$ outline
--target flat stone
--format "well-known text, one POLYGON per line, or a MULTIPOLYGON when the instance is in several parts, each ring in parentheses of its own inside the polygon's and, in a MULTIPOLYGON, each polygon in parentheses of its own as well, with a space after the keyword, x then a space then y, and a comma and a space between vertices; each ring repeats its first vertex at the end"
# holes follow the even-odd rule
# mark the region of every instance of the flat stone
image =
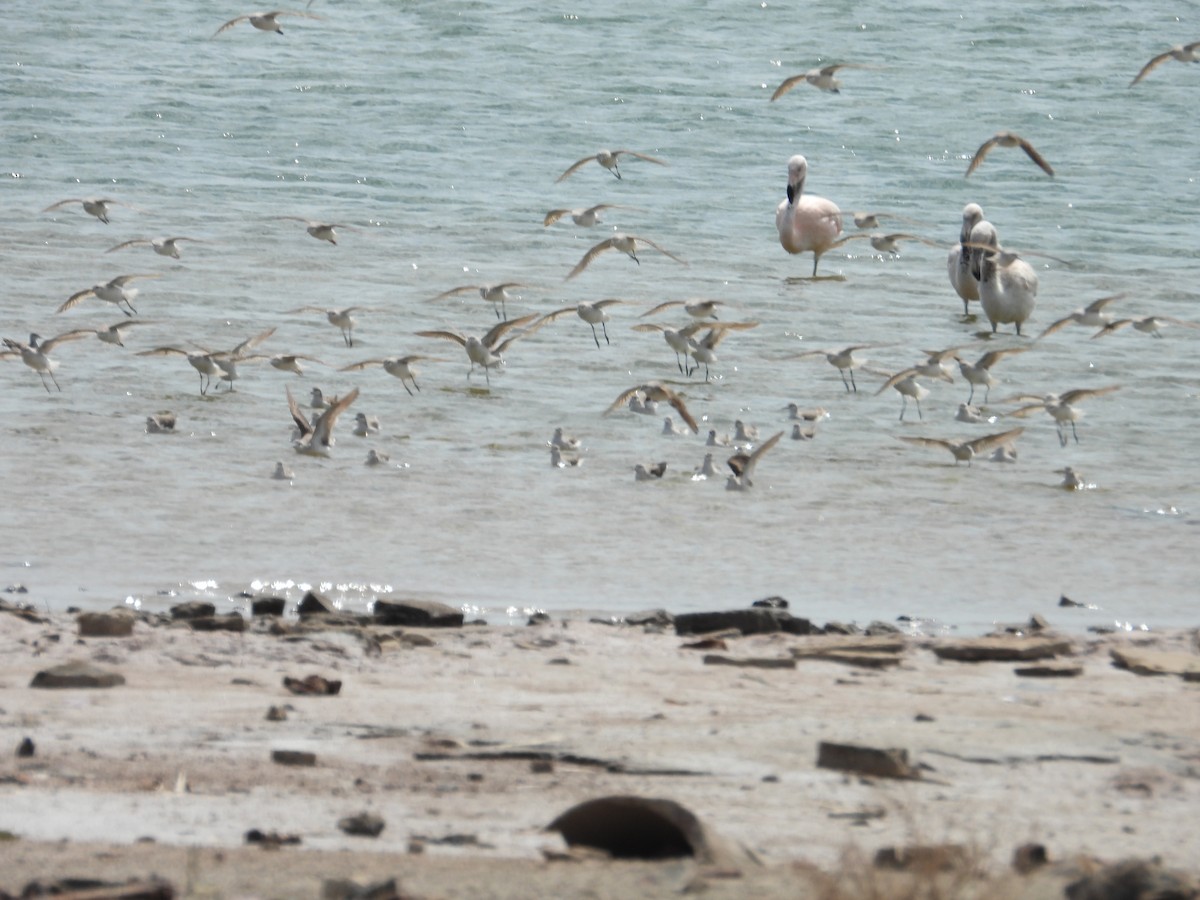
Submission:
POLYGON ((1200 676, 1200 656, 1184 652, 1166 651, 1144 648, 1112 648, 1110 654, 1114 665, 1140 675, 1179 675, 1191 680, 1200 676))
POLYGON ((170 612, 171 618, 175 620, 187 620, 204 617, 213 617, 216 612, 216 605, 207 601, 194 600, 171 607, 170 612))
POLYGON ((993 636, 991 637, 971 638, 935 644, 931 649, 941 659, 969 662, 996 661, 1023 661, 1053 658, 1062 655, 1070 655, 1074 649, 1068 639, 1048 637, 1023 637, 993 636))
POLYGON ((793 653, 797 659, 809 659, 834 662, 861 668, 881 669, 899 665, 903 658, 900 654, 884 651, 879 652, 864 650, 804 650, 797 653, 797 648, 793 648, 793 653))
POLYGON ((274 750, 271 755, 272 761, 277 764, 290 766, 307 767, 316 766, 317 758, 315 753, 306 751, 284 750, 274 750))
POLYGON ((767 657, 731 657, 718 654, 706 654, 703 658, 704 665, 719 665, 739 667, 780 669, 785 668, 793 670, 796 666, 796 659, 789 657, 785 658, 767 657))
POLYGON ((675 616, 663 609, 655 609, 635 613, 624 616, 624 623, 634 626, 643 625, 655 625, 663 627, 670 627, 674 622, 675 616))
POLYGON ((87 662, 77 661, 50 668, 36 673, 29 687, 53 689, 88 688, 107 688, 124 684, 126 678, 118 672, 102 669, 87 662))
POLYGON ((903 847, 885 847, 878 850, 874 858, 874 865, 878 868, 885 868, 904 871, 914 871, 927 874, 964 869, 971 865, 971 855, 965 846, 957 844, 940 844, 938 845, 911 845, 903 847))
POLYGON ((286 602, 285 598, 279 597, 259 597, 251 600, 251 615, 255 617, 264 616, 282 616, 286 608, 286 602))
POLYGON ((339 612, 332 602, 318 592, 309 590, 297 605, 297 612, 301 619, 309 616, 322 614, 335 615, 339 612))
POLYGON ((394 626, 417 627, 463 627, 464 615, 461 609, 434 601, 398 599, 391 600, 382 598, 376 600, 373 609, 375 624, 394 626))
POLYGON ((1050 662, 1043 664, 1031 666, 1018 667, 1013 670, 1017 676, 1046 678, 1061 677, 1077 677, 1083 674, 1084 669, 1083 665, 1050 662))
POLYGON ((871 747, 822 741, 818 746, 817 767, 849 771, 871 776, 907 779, 920 779, 919 772, 909 764, 907 750, 899 748, 880 749, 871 747))
POLYGON ((809 620, 796 617, 784 610, 766 607, 755 607, 723 611, 692 613, 676 615, 674 622, 676 634, 682 636, 734 629, 744 635, 783 632, 794 634, 811 634, 817 631, 809 620))
POLYGON ((284 676, 283 681, 284 687, 292 693, 299 695, 337 695, 343 683, 339 680, 331 680, 319 675, 314 674, 301 679, 284 676))
POLYGON ((93 637, 124 637, 132 635, 135 618, 132 613, 122 609, 103 612, 87 612, 79 614, 76 618, 78 633, 82 636, 93 637))
POLYGON ((246 627, 246 619, 239 613, 235 611, 223 615, 191 618, 189 622, 191 628, 196 631, 221 631, 244 632, 246 627))
POLYGON ((1112 864, 1090 873, 1066 886, 1064 895, 1070 900, 1149 900, 1153 898, 1194 898, 1200 890, 1200 886, 1194 878, 1182 872, 1166 869, 1158 861, 1131 859, 1112 864))
POLYGON ((345 817, 339 820, 338 827, 346 834, 371 837, 376 837, 385 829, 385 821, 379 816, 368 812, 364 812, 351 816, 345 817))

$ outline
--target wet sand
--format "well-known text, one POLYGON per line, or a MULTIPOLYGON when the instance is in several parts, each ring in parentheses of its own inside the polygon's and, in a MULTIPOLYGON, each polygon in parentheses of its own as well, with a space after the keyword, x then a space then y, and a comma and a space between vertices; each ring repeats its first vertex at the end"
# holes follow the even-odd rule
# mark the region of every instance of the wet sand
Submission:
MULTIPOLYGON (((17 894, 26 881, 68 875, 125 879, 159 874, 186 895, 221 897, 319 897, 326 878, 398 879, 409 894, 423 897, 676 896, 685 888, 716 896, 817 896, 830 879, 855 877, 838 896, 870 896, 879 873, 869 863, 880 848, 950 843, 965 847, 974 886, 955 895, 1058 896, 1086 859, 1161 858, 1165 865, 1197 874, 1200 834, 1186 825, 1200 808, 1200 684, 1173 675, 1143 676, 1113 665, 1110 650, 1138 646, 1196 654, 1193 632, 1072 636, 1069 663, 1083 668, 1079 677, 1021 678, 1013 662, 963 663, 938 659, 932 638, 907 638, 898 664, 884 669, 801 657, 793 669, 711 664, 672 629, 568 621, 533 626, 436 629, 340 627, 256 620, 245 633, 191 631, 187 624, 136 623, 130 637, 78 637, 75 619, 62 613, 37 622, 0 615, 0 808, 0 888, 17 894), (567 845, 547 824, 575 804, 611 794, 678 801, 739 853, 734 861, 556 861, 567 845), (819 741, 905 749, 919 777, 897 780, 817 767, 819 741), (105 689, 30 688, 35 673, 73 659, 122 673, 125 684, 105 689), (1039 842, 1056 863, 1031 881, 1010 872, 1015 846, 1039 842), (314 674, 343 682, 337 696, 294 696, 281 682, 314 674), (375 838, 343 834, 339 819, 365 810, 382 817, 387 827, 375 838), (250 829, 298 837, 301 843, 268 850, 244 842, 250 829), (315 766, 281 765, 271 758, 279 750, 312 752, 315 766), (26 736, 35 743, 32 757, 15 754, 26 736), (267 719, 272 705, 286 709, 284 721, 267 719)), ((725 638, 725 659, 787 660, 829 638, 770 634, 725 638)))

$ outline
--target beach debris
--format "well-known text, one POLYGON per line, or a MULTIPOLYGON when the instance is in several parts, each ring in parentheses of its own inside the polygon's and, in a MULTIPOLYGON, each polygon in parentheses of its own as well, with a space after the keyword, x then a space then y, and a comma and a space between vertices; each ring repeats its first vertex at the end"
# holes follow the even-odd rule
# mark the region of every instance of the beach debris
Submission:
POLYGON ((317 757, 315 753, 307 751, 285 750, 273 750, 271 754, 272 762, 280 765, 300 767, 312 767, 316 765, 317 757))
POLYGON ((286 705, 271 705, 267 711, 266 718, 269 721, 286 721, 290 707, 286 705))
POLYGON ((298 845, 302 842, 298 834, 281 834, 275 831, 267 832, 255 828, 247 831, 244 838, 246 843, 259 845, 264 849, 276 849, 284 845, 298 845))
POLYGON ((792 669, 796 668, 796 660, 791 657, 780 658, 774 657, 734 657, 710 653, 703 656, 703 664, 708 665, 718 665, 749 668, 792 669))
POLYGON ((394 878, 362 885, 350 879, 323 879, 320 900, 414 900, 414 895, 403 892, 394 878))
POLYGON ((914 780, 920 780, 921 776, 917 769, 909 763, 907 750, 900 748, 881 749, 867 746, 821 741, 818 746, 817 767, 848 771, 870 776, 914 780))
POLYGON ((1017 676, 1024 677, 1046 678, 1061 677, 1077 677, 1083 674, 1084 669, 1082 665, 1066 663, 1051 662, 1038 665, 1017 667, 1013 670, 1017 676))
POLYGON ((337 615, 339 611, 330 600, 318 592, 309 589, 297 606, 297 613, 301 619, 311 615, 322 614, 337 615))
POLYGON ((90 688, 108 688, 125 684, 125 677, 117 672, 103 669, 85 661, 74 661, 37 672, 31 682, 29 687, 51 689, 90 688))
POLYGON ((126 637, 132 635, 135 618, 131 612, 122 608, 104 612, 84 612, 75 617, 79 635, 86 637, 126 637))
POLYGON ((365 811, 357 814, 341 818, 338 822, 338 826, 344 833, 357 836, 376 837, 384 830, 386 824, 383 818, 375 814, 365 811))
POLYGON ((337 695, 340 691, 342 684, 341 680, 330 680, 316 674, 300 679, 284 676, 283 681, 284 687, 292 693, 299 695, 337 695))
POLYGON ((1013 852, 1012 866, 1014 870, 1021 874, 1027 874, 1045 865, 1049 862, 1047 851, 1044 845, 1037 843, 1027 843, 1018 846, 1013 852))
POLYGON ((962 870, 970 867, 972 860, 967 848, 959 844, 938 844, 934 845, 910 845, 901 847, 890 846, 881 848, 875 853, 874 864, 877 868, 928 873, 962 870))

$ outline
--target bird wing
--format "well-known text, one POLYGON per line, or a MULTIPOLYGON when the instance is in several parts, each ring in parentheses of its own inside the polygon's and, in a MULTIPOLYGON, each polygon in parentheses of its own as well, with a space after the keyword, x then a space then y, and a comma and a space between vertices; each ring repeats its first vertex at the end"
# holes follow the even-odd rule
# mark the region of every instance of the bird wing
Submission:
POLYGON ((565 280, 569 280, 583 271, 598 255, 611 248, 614 244, 614 239, 610 238, 595 245, 589 249, 567 276, 565 280))
POLYGON ((667 164, 664 160, 642 153, 625 149, 613 151, 613 156, 627 155, 656 164, 666 166, 667 164))
POLYGON ((759 460, 764 454, 776 445, 785 433, 780 431, 762 443, 749 455, 743 454, 736 455, 727 461, 731 469, 747 484, 752 483, 752 477, 759 460), (740 469, 735 467, 735 459, 740 465, 740 469))
POLYGON ((692 415, 687 409, 681 397, 673 392, 670 392, 667 399, 670 404, 680 415, 692 430, 694 434, 699 432, 698 424, 692 415))
POLYGON ((1052 178, 1054 175, 1054 171, 1050 164, 1043 158, 1028 140, 1020 138, 1019 145, 1029 157, 1036 164, 1052 178))
POLYGON ((554 209, 547 212, 543 220, 543 225, 548 226, 556 222, 565 215, 572 213, 574 211, 570 209, 554 209))
POLYGON ((1148 61, 1130 83, 1130 87, 1134 86, 1150 73, 1154 69, 1172 56, 1171 51, 1166 51, 1154 57, 1148 61))
POLYGON ((888 388, 893 386, 909 376, 917 374, 915 368, 907 368, 891 376, 885 383, 876 393, 877 395, 883 392, 888 388))
POLYGON ((1098 313, 1117 300, 1122 299, 1127 295, 1125 291, 1119 294, 1103 297, 1096 300, 1086 306, 1085 311, 1092 313, 1098 313))
POLYGON ((370 359, 348 365, 339 369, 338 371, 355 371, 364 369, 372 365, 384 365, 385 359, 370 359))
POLYGON ((610 298, 592 302, 592 307, 598 309, 604 309, 610 306, 625 304, 627 302, 621 299, 610 298))
POLYGON ((455 332, 443 330, 432 330, 428 331, 419 331, 415 333, 418 336, 429 338, 435 338, 452 340, 464 347, 466 346, 466 338, 455 332))
POLYGON ((634 238, 635 242, 639 242, 647 245, 661 253, 682 264, 688 265, 683 259, 668 251, 653 241, 649 239, 637 236, 630 236, 634 238))
POLYGON ((43 353, 49 353, 57 344, 78 340, 91 335, 95 334, 95 329, 77 329, 56 336, 47 340, 42 341, 39 347, 43 353))
POLYGON ((1060 396, 1059 400, 1060 404, 1073 404, 1087 399, 1105 395, 1116 391, 1120 389, 1120 385, 1110 385, 1102 388, 1090 389, 1076 389, 1066 392, 1060 396))
POLYGON ((123 287, 130 282, 137 279, 148 279, 161 277, 161 275, 154 273, 141 273, 137 274, 128 274, 115 277, 108 282, 109 286, 123 287))
POLYGON ((327 312, 326 308, 313 306, 304 306, 286 311, 287 314, 296 314, 308 312, 315 312, 323 315, 327 312))
POLYGON ((1102 327, 1102 328, 1092 335, 1092 339, 1100 338, 1117 331, 1129 325, 1133 324, 1134 320, 1130 319, 1119 319, 1111 322, 1102 327))
POLYGON ((990 351, 982 356, 976 364, 977 368, 988 369, 1002 359, 1008 356, 1025 352, 1030 348, 1022 346, 1001 349, 990 351))
POLYGON ((72 295, 55 310, 55 313, 61 313, 76 306, 85 299, 94 294, 94 288, 89 288, 77 292, 72 295))
POLYGON ((188 356, 188 351, 181 348, 170 346, 164 346, 137 352, 135 355, 142 356, 158 356, 179 355, 188 356))
POLYGON ((514 328, 519 328, 541 318, 536 312, 514 319, 502 321, 489 330, 481 340, 484 346, 496 353, 501 353, 514 341, 521 337, 527 336, 535 332, 545 322, 540 322, 523 331, 513 335, 497 347, 495 343, 509 331, 514 328))
POLYGON ((327 448, 332 442, 332 430, 338 418, 356 399, 360 390, 356 387, 346 395, 340 398, 332 405, 322 412, 313 426, 313 433, 312 442, 327 448))
POLYGON ((567 306, 543 315, 538 327, 545 324, 548 324, 569 313, 576 312, 578 308, 576 304, 571 306, 567 306))
POLYGON ((109 253, 135 245, 144 244, 150 244, 153 242, 149 239, 132 239, 118 244, 103 252, 109 253))
POLYGON ((276 328, 274 326, 247 339, 236 346, 229 354, 234 361, 244 359, 249 351, 255 348, 267 339, 275 332, 276 328))
POLYGON ((627 404, 630 398, 642 391, 643 385, 637 385, 626 390, 619 394, 615 401, 602 414, 607 415, 627 404))
POLYGON ((443 292, 431 298, 428 302, 432 302, 444 299, 463 293, 474 291, 478 291, 479 285, 462 285, 443 292))
POLYGON ((1018 436, 1024 432, 1024 426, 1004 432, 985 436, 967 442, 965 446, 970 447, 974 455, 981 455, 996 447, 1012 443, 1018 436))
POLYGON ((1075 320, 1074 315, 1069 315, 1052 323, 1034 340, 1039 341, 1043 338, 1060 330, 1075 320))
POLYGON ((301 435, 301 440, 313 433, 313 426, 301 411, 295 399, 290 390, 290 387, 285 385, 285 390, 288 402, 290 414, 301 435))
POLYGON ((806 73, 802 73, 786 79, 777 87, 770 98, 771 102, 784 95, 799 83, 805 81, 806 77, 806 73))
POLYGON ((921 446, 942 448, 953 452, 959 443, 945 439, 925 437, 905 436, 897 436, 897 439, 912 444, 921 446))
POLYGON ((649 317, 659 312, 672 308, 685 305, 686 301, 678 300, 667 301, 656 306, 639 316, 639 318, 644 318, 649 317))
POLYGON ((969 177, 981 164, 986 156, 990 151, 998 142, 998 138, 994 136, 983 143, 977 150, 972 160, 964 177, 969 177))
POLYGON ((42 210, 43 212, 52 211, 73 203, 81 203, 84 201, 80 198, 69 198, 57 202, 49 206, 42 210))
POLYGON ((556 179, 556 183, 564 180, 585 165, 590 162, 596 159, 596 154, 591 154, 577 161, 570 166, 556 179))
POLYGON ((250 19, 250 15, 241 15, 230 20, 221 25, 213 35, 214 37, 239 23, 250 19))

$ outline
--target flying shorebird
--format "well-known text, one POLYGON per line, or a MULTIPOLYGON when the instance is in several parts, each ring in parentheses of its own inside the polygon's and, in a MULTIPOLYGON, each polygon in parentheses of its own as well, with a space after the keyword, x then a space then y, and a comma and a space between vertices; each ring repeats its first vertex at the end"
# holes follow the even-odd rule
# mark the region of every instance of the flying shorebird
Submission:
POLYGON ((799 83, 804 82, 826 92, 840 93, 841 82, 835 76, 838 71, 844 68, 870 68, 869 66, 853 64, 833 64, 820 67, 812 68, 803 73, 787 78, 774 91, 770 99, 774 101, 788 92, 799 83))
POLYGON ((288 311, 288 314, 296 314, 306 312, 315 312, 325 315, 327 319, 333 326, 338 327, 342 334, 346 346, 353 347, 352 331, 356 321, 351 314, 356 311, 375 311, 366 307, 356 306, 340 309, 330 309, 314 306, 303 306, 288 311))
POLYGON ((1112 313, 1106 311, 1107 307, 1116 300, 1124 298, 1127 294, 1121 293, 1104 297, 1094 301, 1085 307, 1077 309, 1068 315, 1055 321, 1044 330, 1034 341, 1039 341, 1043 338, 1060 330, 1070 324, 1078 324, 1090 327, 1104 327, 1112 321, 1113 317, 1112 313))
POLYGON ((704 323, 696 321, 679 332, 689 339, 689 354, 696 360, 696 365, 692 370, 698 369, 700 365, 704 365, 706 372, 705 382, 709 381, 709 367, 717 361, 715 349, 729 331, 750 329, 758 326, 759 322, 728 322, 704 323), (698 340, 691 337, 702 328, 708 328, 706 334, 698 340))
POLYGON ((506 300, 511 299, 508 290, 526 286, 515 282, 507 282, 497 284, 473 285, 464 285, 447 290, 432 298, 427 302, 434 302, 467 292, 477 291, 482 299, 493 304, 497 319, 507 319, 506 306, 506 300))
POLYGON ((35 333, 31 333, 28 343, 22 342, 4 337, 3 343, 8 349, 0 352, 0 357, 20 356, 23 363, 38 373, 46 390, 51 392, 46 380, 48 374, 56 387, 61 393, 61 389, 54 375, 54 371, 57 367, 57 362, 49 357, 49 353, 59 344, 81 339, 92 333, 90 329, 78 329, 58 335, 47 340, 35 333))
POLYGON ((872 248, 880 253, 886 253, 893 257, 899 256, 899 242, 907 240, 916 241, 930 246, 941 247, 939 243, 923 237, 907 233, 894 233, 886 234, 874 232, 866 234, 853 234, 842 237, 831 245, 831 249, 842 246, 850 241, 866 239, 870 241, 872 248))
POLYGON ((226 22, 217 29, 213 36, 214 37, 241 22, 248 21, 256 29, 268 32, 273 32, 282 35, 283 31, 276 21, 280 16, 293 16, 312 19, 318 19, 322 17, 305 12, 286 10, 274 10, 267 12, 260 12, 238 16, 226 22))
POLYGON ((84 211, 106 224, 109 224, 108 213, 110 206, 120 206, 142 212, 136 207, 108 198, 69 198, 57 202, 45 208, 42 212, 49 212, 74 203, 82 204, 84 211))
POLYGON ((178 245, 179 241, 204 242, 203 240, 184 236, 164 237, 133 239, 125 241, 109 248, 105 253, 109 253, 132 246, 141 245, 149 245, 155 253, 176 259, 180 259, 181 255, 178 245))
POLYGON ((880 346, 875 344, 849 346, 839 351, 818 350, 803 352, 791 358, 799 359, 822 356, 839 371, 846 392, 857 392, 857 387, 854 379, 853 370, 862 366, 865 361, 854 356, 857 351, 880 346), (849 381, 846 380, 849 373, 849 381))
POLYGON ((656 323, 645 323, 632 326, 632 330, 640 332, 658 332, 662 334, 666 342, 675 352, 677 360, 677 366, 680 373, 690 375, 690 363, 686 370, 682 361, 691 355, 691 344, 689 335, 683 333, 685 329, 676 329, 656 323))
POLYGON ((582 301, 572 306, 564 307, 542 316, 542 324, 547 324, 568 313, 575 312, 579 318, 589 325, 597 348, 599 348, 598 336, 595 331, 595 325, 600 323, 606 340, 606 344, 611 344, 604 324, 612 318, 605 311, 609 307, 626 303, 619 299, 606 299, 597 301, 582 301))
POLYGON ((1161 64, 1169 59, 1174 59, 1184 63, 1191 62, 1200 62, 1200 41, 1182 45, 1177 45, 1154 57, 1146 63, 1130 83, 1130 87, 1134 86, 1161 64))
POLYGON ((1131 325, 1137 331, 1148 334, 1155 338, 1163 338, 1160 329, 1171 325, 1175 325, 1188 328, 1200 328, 1200 323, 1190 322, 1167 316, 1152 316, 1136 319, 1121 319, 1111 321, 1092 336, 1093 339, 1105 336, 1131 325))
POLYGON ((745 490, 753 486, 753 475, 760 458, 780 441, 785 432, 779 431, 761 444, 751 453, 740 452, 729 458, 727 464, 733 473, 727 480, 726 489, 731 490, 745 490))
POLYGON ((56 315, 72 308, 88 297, 93 296, 100 300, 114 304, 130 317, 137 313, 130 301, 139 294, 137 289, 125 289, 125 285, 135 279, 161 277, 156 274, 130 274, 118 276, 103 284, 97 284, 73 294, 55 310, 56 315), (128 311, 122 308, 121 303, 128 307, 128 311))
POLYGON ((1028 140, 1014 133, 1006 131, 1000 131, 980 145, 971 162, 964 177, 968 177, 979 167, 990 150, 996 146, 1007 147, 1020 147, 1029 157, 1036 164, 1050 176, 1054 177, 1054 171, 1048 162, 1042 157, 1028 140))
POLYGON ((303 376, 304 371, 300 364, 301 360, 313 362, 322 365, 328 365, 319 359, 304 354, 278 354, 266 358, 269 364, 274 368, 281 371, 294 373, 298 376, 303 376))
POLYGON ((647 403, 667 402, 678 412, 694 433, 698 433, 699 429, 696 421, 687 409, 681 396, 667 386, 659 382, 648 382, 628 389, 622 392, 612 404, 603 413, 607 415, 626 404, 633 397, 640 394, 647 403))
POLYGON ((1084 414, 1077 404, 1085 400, 1114 392, 1120 389, 1120 385, 1110 385, 1102 388, 1090 389, 1074 389, 1061 394, 1048 394, 1041 398, 1033 398, 1023 395, 1011 399, 1035 399, 1039 401, 1008 413, 1009 416, 1025 417, 1039 410, 1044 410, 1054 418, 1061 446, 1067 446, 1066 425, 1070 425, 1072 435, 1076 443, 1079 443, 1076 427, 1076 423, 1084 414))
POLYGON ((340 228, 357 233, 359 230, 351 226, 338 223, 328 223, 297 216, 276 216, 277 219, 303 222, 306 226, 306 232, 315 239, 327 242, 336 246, 338 242, 336 229, 340 228))
POLYGON ((917 220, 895 213, 885 212, 857 211, 845 214, 851 216, 856 227, 861 230, 881 228, 881 219, 896 219, 913 224, 925 224, 917 220))
POLYGON ((1019 427, 1005 432, 989 435, 966 441, 921 437, 899 436, 899 440, 922 446, 945 448, 954 456, 956 467, 960 461, 967 461, 969 467, 974 457, 981 456, 998 447, 1012 444, 1018 436, 1024 432, 1024 427, 1019 427))
POLYGON ((413 387, 420 391, 419 385, 416 381, 414 363, 420 361, 446 361, 441 358, 421 355, 412 354, 399 357, 391 357, 365 360, 344 367, 339 371, 352 371, 361 370, 374 365, 379 365, 390 375, 399 379, 407 392, 413 397, 413 392, 408 386, 408 381, 412 382, 413 387))
POLYGON ((602 203, 588 208, 560 209, 553 209, 547 212, 542 223, 547 227, 556 222, 564 216, 570 215, 575 225, 583 227, 592 227, 601 222, 599 213, 605 210, 614 209, 634 210, 637 208, 613 204, 602 203))
POLYGON ((991 368, 1005 357, 1025 352, 1029 347, 1023 346, 1000 349, 987 352, 973 364, 966 362, 961 357, 953 356, 959 365, 960 371, 971 386, 969 397, 966 403, 969 405, 973 399, 973 394, 976 387, 981 385, 985 387, 985 395, 984 402, 986 403, 990 394, 990 387, 996 383, 996 379, 991 373, 991 368))
POLYGON ((504 365, 503 353, 515 340, 533 333, 537 326, 516 333, 502 342, 499 341, 509 330, 529 324, 540 318, 535 312, 512 320, 506 320, 497 324, 481 338, 474 336, 465 336, 457 332, 445 330, 416 331, 417 336, 452 340, 463 347, 471 363, 468 376, 469 380, 476 364, 484 369, 487 382, 490 388, 490 368, 504 365))
POLYGON ((586 156, 569 166, 555 181, 561 182, 590 162, 595 161, 613 174, 619 181, 622 177, 618 167, 618 161, 621 156, 629 156, 663 166, 668 165, 665 161, 648 155, 625 149, 611 151, 604 149, 595 154, 586 156))
POLYGON ((304 416, 290 391, 290 387, 284 386, 292 419, 301 435, 293 444, 295 450, 301 454, 328 457, 334 442, 332 431, 339 416, 352 404, 359 394, 359 388, 355 388, 317 416, 315 422, 311 422, 304 416))
POLYGON ((662 247, 648 238, 617 232, 611 237, 593 246, 581 259, 566 277, 566 281, 573 278, 583 271, 598 256, 605 251, 611 249, 616 249, 626 254, 636 263, 641 264, 636 254, 639 245, 645 245, 661 253, 682 264, 687 265, 685 261, 662 247))
POLYGON ((144 320, 127 319, 106 327, 83 330, 95 333, 99 340, 103 342, 123 347, 122 333, 125 329, 135 326, 153 324, 144 320))
POLYGON ((236 364, 249 358, 251 351, 266 340, 275 332, 276 328, 271 327, 243 341, 229 351, 211 351, 198 345, 195 351, 173 346, 163 346, 139 352, 137 356, 184 356, 188 362, 199 374, 201 396, 205 395, 211 384, 212 377, 227 380, 233 391, 233 382, 237 377, 236 364))
POLYGON ((915 368, 908 368, 891 376, 885 384, 876 392, 876 396, 890 387, 894 387, 902 396, 902 409, 900 415, 900 422, 904 419, 908 398, 912 397, 915 402, 919 417, 923 419, 923 414, 920 407, 920 401, 929 395, 929 390, 916 381, 919 374, 915 368))
POLYGON ((657 305, 644 313, 640 314, 639 318, 647 318, 665 310, 681 306, 687 315, 698 320, 717 319, 716 309, 724 305, 720 300, 703 300, 693 301, 675 300, 665 302, 657 305))

